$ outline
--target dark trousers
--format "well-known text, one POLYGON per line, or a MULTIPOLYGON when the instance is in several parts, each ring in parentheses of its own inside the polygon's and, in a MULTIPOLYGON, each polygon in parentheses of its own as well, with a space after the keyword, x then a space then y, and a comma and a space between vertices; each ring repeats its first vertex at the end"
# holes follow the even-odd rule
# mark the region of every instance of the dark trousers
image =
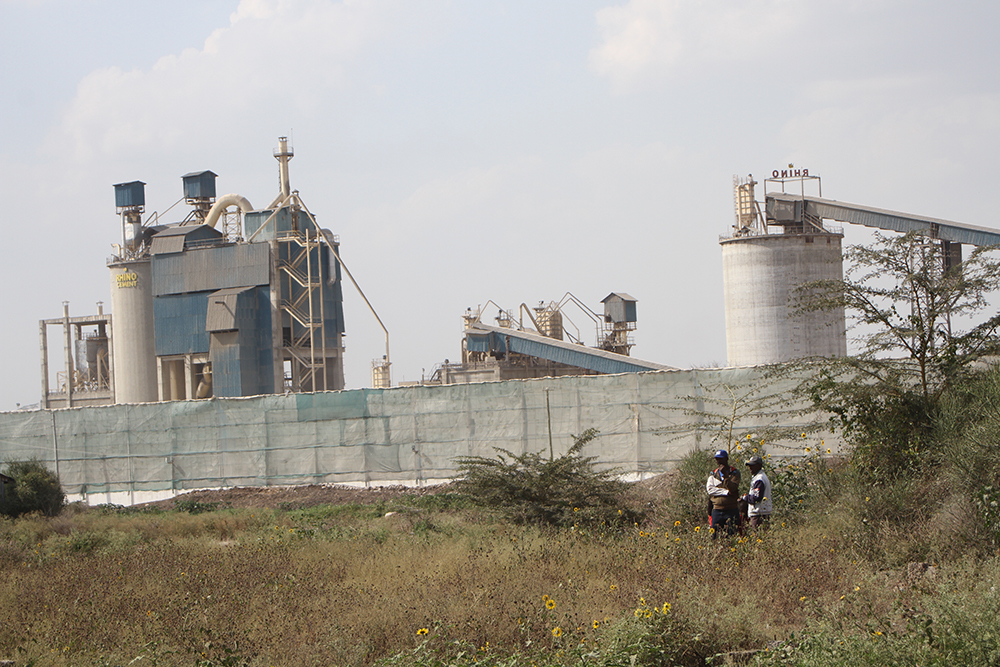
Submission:
POLYGON ((711 515, 712 528, 714 529, 713 538, 723 533, 727 536, 731 536, 737 533, 740 521, 738 508, 726 509, 719 509, 713 508, 711 515))

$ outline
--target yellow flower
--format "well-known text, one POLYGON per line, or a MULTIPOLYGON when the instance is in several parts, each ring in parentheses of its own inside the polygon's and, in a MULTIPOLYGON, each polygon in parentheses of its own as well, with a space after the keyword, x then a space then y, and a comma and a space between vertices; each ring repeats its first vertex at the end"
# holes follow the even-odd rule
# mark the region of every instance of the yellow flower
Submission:
POLYGON ((599 621, 595 619, 592 624, 592 626, 594 629, 598 629, 600 625, 600 623, 599 621))
POLYGON ((665 614, 669 613, 671 609, 671 605, 669 602, 665 602, 662 607, 662 613, 665 614))
POLYGON ((751 440, 751 434, 747 434, 746 438, 748 441, 751 440))
POLYGON ((826 453, 829 454, 831 453, 831 449, 829 448, 827 448, 826 453))
POLYGON ((542 597, 543 602, 547 602, 550 599, 548 595, 546 594, 545 593, 542 597))
POLYGON ((696 532, 700 532, 700 526, 695 526, 694 531, 696 532))
POLYGON ((806 434, 804 431, 801 435, 802 438, 806 438, 806 434))
POLYGON ((644 597, 640 597, 640 604, 643 606, 647 605, 646 604, 644 597))
POLYGON ((710 533, 708 534, 714 534, 715 530, 714 527, 710 527, 708 532, 710 533))
POLYGON ((674 524, 675 527, 679 527, 681 525, 681 521, 677 520, 674 524))
POLYGON ((652 611, 650 610, 646 610, 644 614, 645 618, 650 618, 652 615, 652 611))
POLYGON ((417 630, 417 635, 425 635, 429 632, 428 628, 421 628, 417 630))
POLYGON ((550 599, 547 600, 545 605, 547 609, 551 610, 555 608, 556 604, 554 600, 550 598, 550 599))
POLYGON ((642 609, 640 608, 636 608, 634 612, 634 616, 637 618, 641 617, 642 613, 642 609))
POLYGON ((758 449, 757 451, 757 448, 755 448, 751 451, 753 451, 753 453, 757 453, 758 449))
POLYGON ((681 540, 681 538, 677 537, 676 539, 675 537, 675 542, 679 543, 681 540))
POLYGON ((859 586, 855 586, 854 591, 856 592, 860 590, 860 587, 859 586))
POLYGON ((557 626, 552 629, 552 635, 557 638, 561 637, 562 633, 562 629, 557 626))
POLYGON ((610 590, 613 591, 617 589, 617 587, 615 584, 611 584, 610 586, 610 590))
POLYGON ((802 596, 801 598, 800 596, 800 602, 805 601, 807 599, 806 596, 802 596))

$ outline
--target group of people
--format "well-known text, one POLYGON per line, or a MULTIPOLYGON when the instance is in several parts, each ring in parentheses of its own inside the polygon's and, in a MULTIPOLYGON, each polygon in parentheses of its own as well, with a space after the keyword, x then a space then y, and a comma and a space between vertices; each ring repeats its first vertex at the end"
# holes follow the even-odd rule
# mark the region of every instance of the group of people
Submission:
POLYGON ((731 536, 743 530, 745 521, 753 529, 765 530, 773 510, 771 482, 763 470, 763 459, 758 455, 751 456, 746 462, 752 476, 748 492, 740 496, 741 471, 737 468, 729 465, 729 456, 727 450, 717 450, 714 456, 717 466, 709 475, 706 485, 709 501, 710 526, 713 530, 713 538, 720 534, 731 536), (741 508, 741 504, 746 506, 745 518, 741 508))

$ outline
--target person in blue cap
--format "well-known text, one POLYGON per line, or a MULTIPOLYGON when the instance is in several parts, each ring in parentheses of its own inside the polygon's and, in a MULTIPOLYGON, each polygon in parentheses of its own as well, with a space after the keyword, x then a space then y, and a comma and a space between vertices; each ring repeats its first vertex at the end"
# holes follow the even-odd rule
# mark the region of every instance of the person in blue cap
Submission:
POLYGON ((706 489, 711 504, 710 525, 714 530, 712 534, 713 539, 721 533, 732 536, 740 529, 740 514, 738 505, 740 480, 741 476, 739 469, 730 466, 728 460, 728 451, 719 449, 714 456, 717 466, 709 476, 706 485, 706 489))

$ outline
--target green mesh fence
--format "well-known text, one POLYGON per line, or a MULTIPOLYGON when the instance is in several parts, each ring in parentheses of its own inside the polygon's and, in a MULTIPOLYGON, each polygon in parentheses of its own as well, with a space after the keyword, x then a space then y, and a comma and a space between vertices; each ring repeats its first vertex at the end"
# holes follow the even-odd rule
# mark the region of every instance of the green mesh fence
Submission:
MULTIPOLYGON (((572 444, 572 436, 592 427, 601 432, 584 453, 598 457, 599 465, 641 475, 661 472, 694 447, 726 446, 729 420, 734 422, 733 438, 768 427, 796 428, 805 421, 784 398, 796 377, 776 379, 757 369, 722 369, 525 380, 437 387, 423 386, 66 409, 61 410, 0 413, 0 462, 37 457, 58 473, 68 494, 164 491, 235 486, 292 485, 314 483, 419 483, 453 477, 455 456, 492 455, 497 447, 513 452, 548 451, 550 442, 557 456, 572 444)), ((830 445, 837 446, 828 434, 820 434, 830 445)))

